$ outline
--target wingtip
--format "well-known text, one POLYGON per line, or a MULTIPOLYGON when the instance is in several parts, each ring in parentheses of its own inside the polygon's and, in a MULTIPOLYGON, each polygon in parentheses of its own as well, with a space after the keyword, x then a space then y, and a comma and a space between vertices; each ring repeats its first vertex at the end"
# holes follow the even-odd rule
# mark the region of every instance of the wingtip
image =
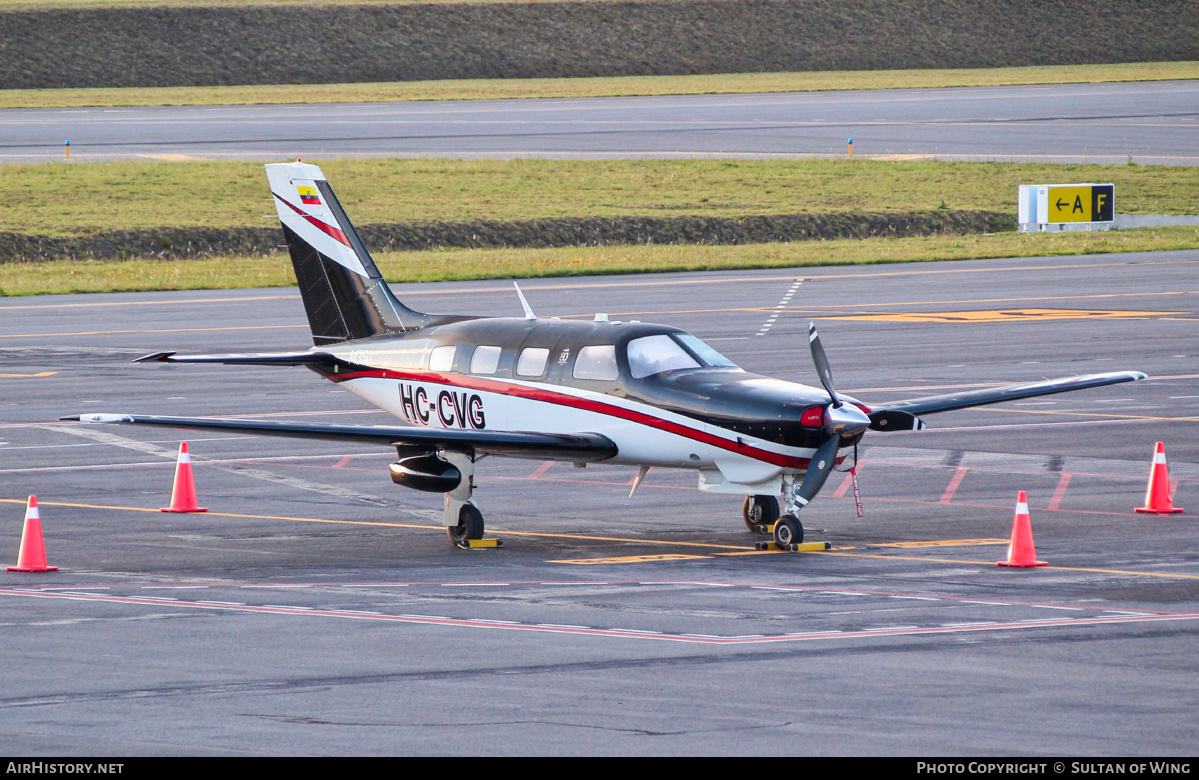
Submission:
POLYGON ((158 352, 149 354, 133 360, 132 363, 155 362, 170 362, 170 358, 177 353, 173 351, 168 352, 158 352))
POLYGON ((125 415, 106 413, 90 413, 86 414, 71 415, 58 418, 61 421, 76 421, 88 423, 107 423, 130 422, 134 419, 130 415, 125 415))

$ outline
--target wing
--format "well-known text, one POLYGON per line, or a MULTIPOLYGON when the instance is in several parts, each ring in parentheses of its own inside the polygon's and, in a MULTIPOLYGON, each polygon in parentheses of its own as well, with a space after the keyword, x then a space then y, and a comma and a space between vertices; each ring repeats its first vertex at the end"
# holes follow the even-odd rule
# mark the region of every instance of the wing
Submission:
POLYGON ((414 447, 431 450, 441 447, 452 449, 467 449, 482 454, 581 462, 596 462, 614 457, 618 450, 614 442, 603 435, 594 433, 560 434, 531 432, 419 428, 402 426, 372 426, 193 417, 111 414, 82 414, 59 418, 91 423, 117 423, 185 428, 230 430, 253 434, 414 447))
MULTIPOLYGON (((872 421, 877 414, 881 420, 886 414, 901 412, 907 415, 929 414, 1026 398, 1146 379, 1147 375, 1141 372, 1125 371, 1055 379, 1032 383, 1010 385, 952 394, 919 398, 883 404, 873 408, 872 421)), ((898 418, 903 415, 891 415, 898 418)))

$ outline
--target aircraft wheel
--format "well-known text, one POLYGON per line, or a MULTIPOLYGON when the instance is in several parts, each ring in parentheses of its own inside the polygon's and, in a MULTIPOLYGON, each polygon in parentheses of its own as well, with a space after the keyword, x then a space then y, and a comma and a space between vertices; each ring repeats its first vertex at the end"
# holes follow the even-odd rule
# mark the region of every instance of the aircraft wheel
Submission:
POLYGON ((758 526, 764 525, 769 526, 779 518, 779 504, 777 499, 773 496, 755 495, 757 496, 747 496, 743 504, 743 519, 750 532, 758 533, 758 526))
POLYGON ((786 546, 792 544, 799 544, 803 542, 804 533, 802 523, 793 515, 787 514, 779 518, 774 525, 774 541, 781 546, 786 546))
POLYGON ((458 525, 449 527, 447 529, 450 540, 456 544, 464 541, 482 539, 484 532, 484 521, 480 511, 471 504, 466 504, 460 509, 458 525))

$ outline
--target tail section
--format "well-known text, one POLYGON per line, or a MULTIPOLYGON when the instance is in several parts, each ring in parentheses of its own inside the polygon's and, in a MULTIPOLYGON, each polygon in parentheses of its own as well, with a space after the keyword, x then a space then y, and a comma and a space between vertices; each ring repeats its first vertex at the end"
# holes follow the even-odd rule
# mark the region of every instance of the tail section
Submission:
POLYGON ((405 307, 392 293, 344 212, 319 167, 298 161, 291 164, 267 164, 265 168, 291 257, 316 346, 391 333, 397 333, 453 319, 422 314, 405 307))

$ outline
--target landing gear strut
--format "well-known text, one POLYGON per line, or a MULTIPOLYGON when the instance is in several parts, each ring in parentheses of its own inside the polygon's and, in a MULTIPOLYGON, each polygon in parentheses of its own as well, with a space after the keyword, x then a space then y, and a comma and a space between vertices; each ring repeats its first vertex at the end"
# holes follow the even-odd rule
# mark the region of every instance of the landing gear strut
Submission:
POLYGON ((472 540, 482 539, 484 532, 484 522, 482 514, 473 500, 474 459, 472 454, 446 450, 438 451, 438 457, 458 469, 461 475, 461 481, 455 489, 445 494, 445 505, 443 521, 451 541, 460 546, 472 540))
POLYGON ((809 502, 799 494, 802 483, 794 477, 788 478, 784 477, 782 494, 786 513, 775 522, 773 536, 776 544, 783 546, 802 543, 804 534, 803 527, 797 516, 799 511, 809 502))
POLYGON ((747 496, 743 504, 743 519, 750 533, 765 533, 764 528, 773 524, 779 516, 779 502, 774 496, 762 495, 747 496))

